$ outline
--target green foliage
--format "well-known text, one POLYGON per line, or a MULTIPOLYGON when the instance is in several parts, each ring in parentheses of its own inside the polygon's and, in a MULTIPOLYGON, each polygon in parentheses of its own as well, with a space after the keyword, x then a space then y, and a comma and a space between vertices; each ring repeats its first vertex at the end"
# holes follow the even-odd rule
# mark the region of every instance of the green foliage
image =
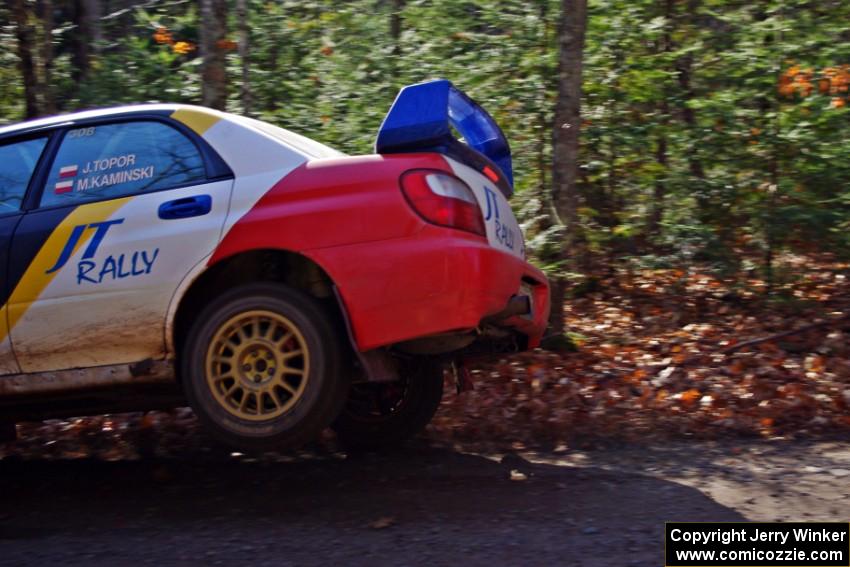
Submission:
POLYGON ((24 115, 23 90, 23 85, 18 68, 18 59, 15 49, 16 42, 15 35, 15 30, 7 4, 0 6, 0 124, 15 121, 24 115))
MULTIPOLYGON (((829 70, 850 64, 849 4, 841 1, 765 0, 754 4, 721 0, 590 0, 585 56, 579 216, 587 255, 607 261, 628 257, 641 265, 685 265, 702 260, 729 274, 741 271, 749 258, 771 271, 779 253, 824 251, 850 257, 850 153, 847 90, 824 89, 821 82, 829 70)), ((552 275, 565 270, 559 250, 564 231, 550 212, 553 112, 557 87, 556 27, 561 3, 550 0, 406 0, 401 3, 401 36, 392 38, 390 21, 397 2, 386 0, 249 0, 251 114, 352 153, 370 152, 381 119, 401 85, 437 77, 450 78, 490 110, 505 130, 513 148, 517 195, 513 202, 526 231, 529 250, 552 275)), ((51 86, 60 110, 143 101, 197 102, 200 98, 199 14, 194 2, 151 3, 102 20, 104 41, 93 54, 87 77, 76 78, 73 14, 57 9, 51 86)), ((22 83, 17 66, 14 24, 0 25, 0 120, 13 121, 23 116, 22 83)), ((234 48, 228 55, 231 111, 242 112, 240 57, 234 48)), ((232 10, 231 39, 237 42, 235 14, 232 10)), ((0 22, 12 20, 0 7, 0 22)))
POLYGON ((570 334, 555 334, 544 338, 541 342, 541 348, 549 351, 565 353, 570 352, 576 352, 579 350, 577 345, 570 334))

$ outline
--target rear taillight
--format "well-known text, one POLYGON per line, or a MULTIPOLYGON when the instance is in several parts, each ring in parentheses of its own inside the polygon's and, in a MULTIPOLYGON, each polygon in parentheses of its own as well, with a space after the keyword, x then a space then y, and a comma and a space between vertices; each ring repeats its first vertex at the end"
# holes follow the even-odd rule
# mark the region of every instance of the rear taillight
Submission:
POLYGON ((405 172, 401 177, 401 189, 414 210, 425 220, 434 224, 462 230, 485 236, 486 232, 482 214, 476 198, 471 189, 460 179, 447 173, 435 170, 418 169, 405 172))

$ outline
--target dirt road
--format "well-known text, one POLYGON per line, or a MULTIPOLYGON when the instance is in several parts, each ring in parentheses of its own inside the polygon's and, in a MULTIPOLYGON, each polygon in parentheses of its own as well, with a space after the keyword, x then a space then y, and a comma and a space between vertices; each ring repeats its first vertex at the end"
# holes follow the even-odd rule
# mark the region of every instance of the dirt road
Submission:
POLYGON ((850 501, 850 442, 756 442, 717 444, 681 443, 652 448, 625 447, 554 454, 476 455, 422 446, 387 456, 310 455, 287 462, 188 454, 181 459, 121 462, 0 460, 0 565, 246 564, 251 565, 506 565, 529 566, 662 565, 663 521, 810 520, 847 520, 850 501))

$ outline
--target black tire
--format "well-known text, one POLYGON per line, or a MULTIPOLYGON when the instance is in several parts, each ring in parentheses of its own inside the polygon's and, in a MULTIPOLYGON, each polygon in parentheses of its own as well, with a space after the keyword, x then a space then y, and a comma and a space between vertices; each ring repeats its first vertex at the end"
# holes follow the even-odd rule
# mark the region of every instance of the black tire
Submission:
POLYGON ((344 354, 338 333, 332 324, 332 318, 315 299, 299 291, 279 284, 259 283, 241 286, 223 294, 203 310, 188 334, 180 361, 183 386, 191 406, 201 421, 216 439, 241 450, 252 451, 291 449, 313 440, 341 411, 348 393, 348 376, 343 372, 344 354), (277 356, 294 340, 297 347, 290 350, 307 353, 301 356, 301 373, 296 386, 286 385, 297 390, 297 395, 273 383, 292 373, 276 372, 274 361, 261 369, 270 386, 253 384, 253 374, 259 366, 245 372, 249 366, 240 364, 246 357, 277 356), (286 339, 281 327, 273 327, 279 321, 284 321, 296 329, 296 339, 286 339), (222 339, 223 333, 232 331, 239 334, 239 344, 222 339), (265 329, 243 321, 245 321, 269 321, 265 329), (234 376, 208 381, 208 374, 234 376), (232 365, 219 362, 225 355, 238 364, 232 365), (277 388, 274 392, 251 390, 264 387, 277 388), (250 329, 251 337, 242 342, 246 329, 250 329), (274 342, 272 335, 277 332, 280 343, 274 342), (242 396, 229 393, 242 388, 242 396), (248 353, 255 347, 264 351, 248 353))
POLYGON ((421 432, 431 420, 439 406, 443 392, 443 371, 440 365, 429 359, 414 359, 403 366, 401 380, 387 383, 367 382, 352 385, 346 405, 332 426, 342 444, 348 448, 364 450, 376 450, 387 449, 397 446, 421 432))
POLYGON ((10 443, 16 441, 17 438, 16 427, 15 423, 7 422, 0 422, 0 443, 10 443))

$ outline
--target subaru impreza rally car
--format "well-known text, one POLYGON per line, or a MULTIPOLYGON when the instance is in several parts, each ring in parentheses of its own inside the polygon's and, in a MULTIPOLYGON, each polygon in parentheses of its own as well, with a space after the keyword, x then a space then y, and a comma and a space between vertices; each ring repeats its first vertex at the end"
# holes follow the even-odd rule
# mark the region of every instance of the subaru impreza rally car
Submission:
POLYGON ((153 104, 84 112, 0 128, 0 422, 6 426, 22 420, 189 405, 217 438, 240 448, 261 449, 300 445, 331 424, 345 443, 371 447, 398 442, 422 430, 434 413, 442 396, 444 367, 470 356, 534 348, 541 339, 550 306, 546 276, 525 260, 523 237, 506 199, 512 195, 511 153, 504 135, 489 115, 448 81, 438 80, 403 88, 380 127, 375 155, 346 156, 319 143, 266 123, 194 106, 153 104))

